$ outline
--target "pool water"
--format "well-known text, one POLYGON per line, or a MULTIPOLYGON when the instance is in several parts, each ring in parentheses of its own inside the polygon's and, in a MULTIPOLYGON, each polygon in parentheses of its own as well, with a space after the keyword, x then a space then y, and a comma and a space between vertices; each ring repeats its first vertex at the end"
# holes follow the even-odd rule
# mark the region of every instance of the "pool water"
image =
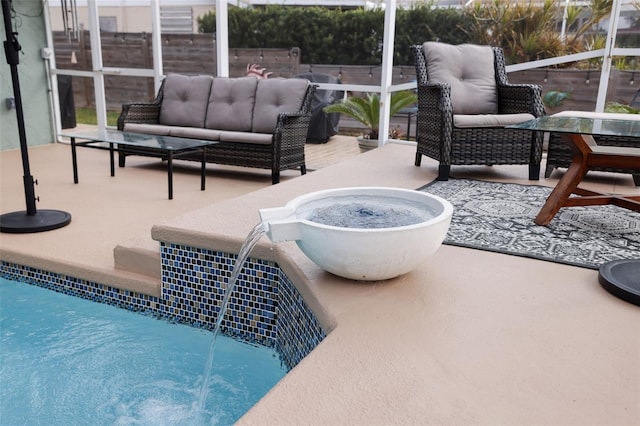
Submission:
POLYGON ((275 351, 269 348, 251 345, 223 336, 217 338, 207 400, 204 410, 198 409, 198 398, 212 338, 212 332, 184 325, 172 323, 104 304, 97 303, 26 284, 0 279, 0 424, 52 425, 56 424, 165 425, 231 424, 237 420, 287 373, 275 351))

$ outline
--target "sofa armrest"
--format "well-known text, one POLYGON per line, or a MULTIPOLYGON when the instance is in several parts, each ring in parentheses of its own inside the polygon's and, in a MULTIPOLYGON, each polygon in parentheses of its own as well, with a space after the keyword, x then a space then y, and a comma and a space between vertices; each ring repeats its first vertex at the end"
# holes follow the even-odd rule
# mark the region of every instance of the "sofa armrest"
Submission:
POLYGON ((498 110, 500 114, 530 113, 537 117, 544 115, 545 111, 542 99, 542 86, 533 84, 504 84, 497 87, 498 93, 498 110))
POLYGON ((158 124, 160 115, 160 103, 126 103, 128 104, 123 104, 121 113, 117 121, 118 130, 123 130, 126 123, 158 124))
POLYGON ((318 84, 309 84, 303 101, 300 109, 298 113, 312 113, 312 107, 315 96, 315 94, 318 89, 318 84))
POLYGON ((286 149, 291 149, 295 147, 305 147, 309 127, 311 119, 311 112, 304 113, 299 112, 297 113, 279 113, 277 123, 274 132, 274 150, 279 151, 286 149))
POLYGON ((274 141, 273 146, 274 152, 279 152, 284 149, 302 149, 303 153, 306 142, 311 119, 311 105, 318 85, 313 84, 309 84, 299 111, 297 112, 285 112, 278 114, 277 121, 274 131, 274 141))

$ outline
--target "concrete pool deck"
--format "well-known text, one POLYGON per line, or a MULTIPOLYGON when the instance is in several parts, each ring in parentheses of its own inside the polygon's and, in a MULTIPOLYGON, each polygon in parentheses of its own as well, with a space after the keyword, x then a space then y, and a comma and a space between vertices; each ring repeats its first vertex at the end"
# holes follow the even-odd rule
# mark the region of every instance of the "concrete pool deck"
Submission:
MULTIPOLYGON (((598 285, 596 270, 444 245, 429 262, 417 270, 391 281, 372 283, 353 282, 330 275, 311 263, 292 242, 273 245, 263 238, 252 256, 276 261, 296 285, 328 333, 326 339, 238 422, 242 424, 593 424, 624 425, 640 424, 640 308, 612 296, 598 285)), ((326 188, 352 186, 390 186, 414 189, 435 179, 437 164, 424 158, 422 168, 413 167, 414 147, 392 144, 300 177, 297 171, 284 172, 282 184, 271 186, 268 172, 208 166, 207 191, 200 192, 197 167, 186 166, 175 173, 174 200, 166 200, 166 175, 157 160, 132 158, 127 168, 116 170, 116 178, 109 177, 107 152, 79 149, 80 184, 72 184, 70 147, 60 144, 30 149, 31 173, 41 182, 35 190, 42 200, 37 207, 69 211, 73 217, 71 225, 48 233, 20 235, 0 234, 1 259, 61 273, 87 275, 96 281, 154 291, 158 282, 151 277, 114 269, 113 249, 118 245, 148 249, 154 238, 236 253, 249 231, 258 221, 258 208, 281 206, 297 195, 326 188)), ((25 209, 19 152, 0 152, 2 213, 25 209)), ((527 167, 454 167, 452 176, 553 186, 558 178, 527 181, 527 167)), ((640 194, 628 175, 597 174, 583 185, 598 191, 640 194)))

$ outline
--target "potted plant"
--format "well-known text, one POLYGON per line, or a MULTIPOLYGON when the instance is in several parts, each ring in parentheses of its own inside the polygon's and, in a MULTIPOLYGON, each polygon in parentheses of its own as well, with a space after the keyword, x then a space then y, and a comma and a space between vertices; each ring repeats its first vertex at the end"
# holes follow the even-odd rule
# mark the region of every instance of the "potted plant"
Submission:
MULTIPOLYGON (((379 130, 380 104, 380 98, 378 93, 370 93, 363 97, 352 97, 334 104, 328 106, 323 109, 325 113, 339 113, 344 114, 358 121, 367 127, 368 131, 363 136, 358 139, 360 147, 365 150, 374 148, 378 146, 379 130)), ((410 91, 393 92, 391 96, 390 113, 390 118, 402 109, 417 102, 417 95, 410 91)))

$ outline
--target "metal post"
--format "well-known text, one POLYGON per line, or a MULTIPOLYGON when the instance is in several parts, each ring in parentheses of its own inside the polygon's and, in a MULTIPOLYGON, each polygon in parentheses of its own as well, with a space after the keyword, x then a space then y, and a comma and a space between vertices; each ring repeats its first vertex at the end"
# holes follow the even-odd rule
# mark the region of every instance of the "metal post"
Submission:
POLYGON ((389 133, 391 93, 390 90, 392 84, 393 62, 393 57, 395 37, 396 0, 386 0, 385 5, 384 35, 383 42, 382 72, 380 86, 380 97, 379 140, 378 145, 382 146, 388 138, 389 133))
POLYGON ((227 0, 216 0, 216 51, 217 77, 229 77, 228 38, 228 9, 227 0))
POLYGON ((95 98, 96 114, 98 129, 102 131, 106 129, 107 124, 106 105, 102 54, 99 21, 99 14, 96 0, 88 0, 89 28, 90 34, 93 80, 95 92, 94 93, 95 98))
POLYGON ((154 80, 154 86, 156 95, 159 92, 162 80, 163 71, 162 56, 162 40, 161 36, 160 13, 159 2, 156 0, 152 0, 151 4, 152 14, 152 40, 153 58, 154 80))
POLYGON ((18 53, 22 49, 16 37, 17 33, 13 32, 12 28, 10 15, 11 7, 11 1, 7 0, 2 0, 2 5, 6 38, 4 45, 6 60, 10 67, 11 72, 17 119, 18 129, 22 159, 24 188, 26 201, 26 210, 27 214, 32 216, 37 213, 34 190, 34 181, 31 175, 28 154, 22 101, 17 67, 19 63, 19 58, 18 53))
POLYGON ((26 203, 26 211, 8 213, 0 215, 0 232, 15 233, 23 233, 47 231, 67 225, 71 220, 71 214, 55 210, 43 210, 38 212, 36 208, 36 199, 34 189, 34 179, 31 175, 28 154, 28 147, 25 128, 24 117, 19 81, 18 70, 20 45, 17 39, 17 33, 12 31, 11 18, 11 0, 2 0, 2 8, 6 39, 4 45, 6 60, 10 67, 15 101, 23 170, 23 180, 26 203))
POLYGON ((613 0, 609 23, 605 48, 597 97, 596 108, 595 107, 596 112, 603 112, 606 100, 607 93, 612 61, 613 51, 615 47, 615 41, 618 27, 618 23, 621 9, 622 0, 613 0))

